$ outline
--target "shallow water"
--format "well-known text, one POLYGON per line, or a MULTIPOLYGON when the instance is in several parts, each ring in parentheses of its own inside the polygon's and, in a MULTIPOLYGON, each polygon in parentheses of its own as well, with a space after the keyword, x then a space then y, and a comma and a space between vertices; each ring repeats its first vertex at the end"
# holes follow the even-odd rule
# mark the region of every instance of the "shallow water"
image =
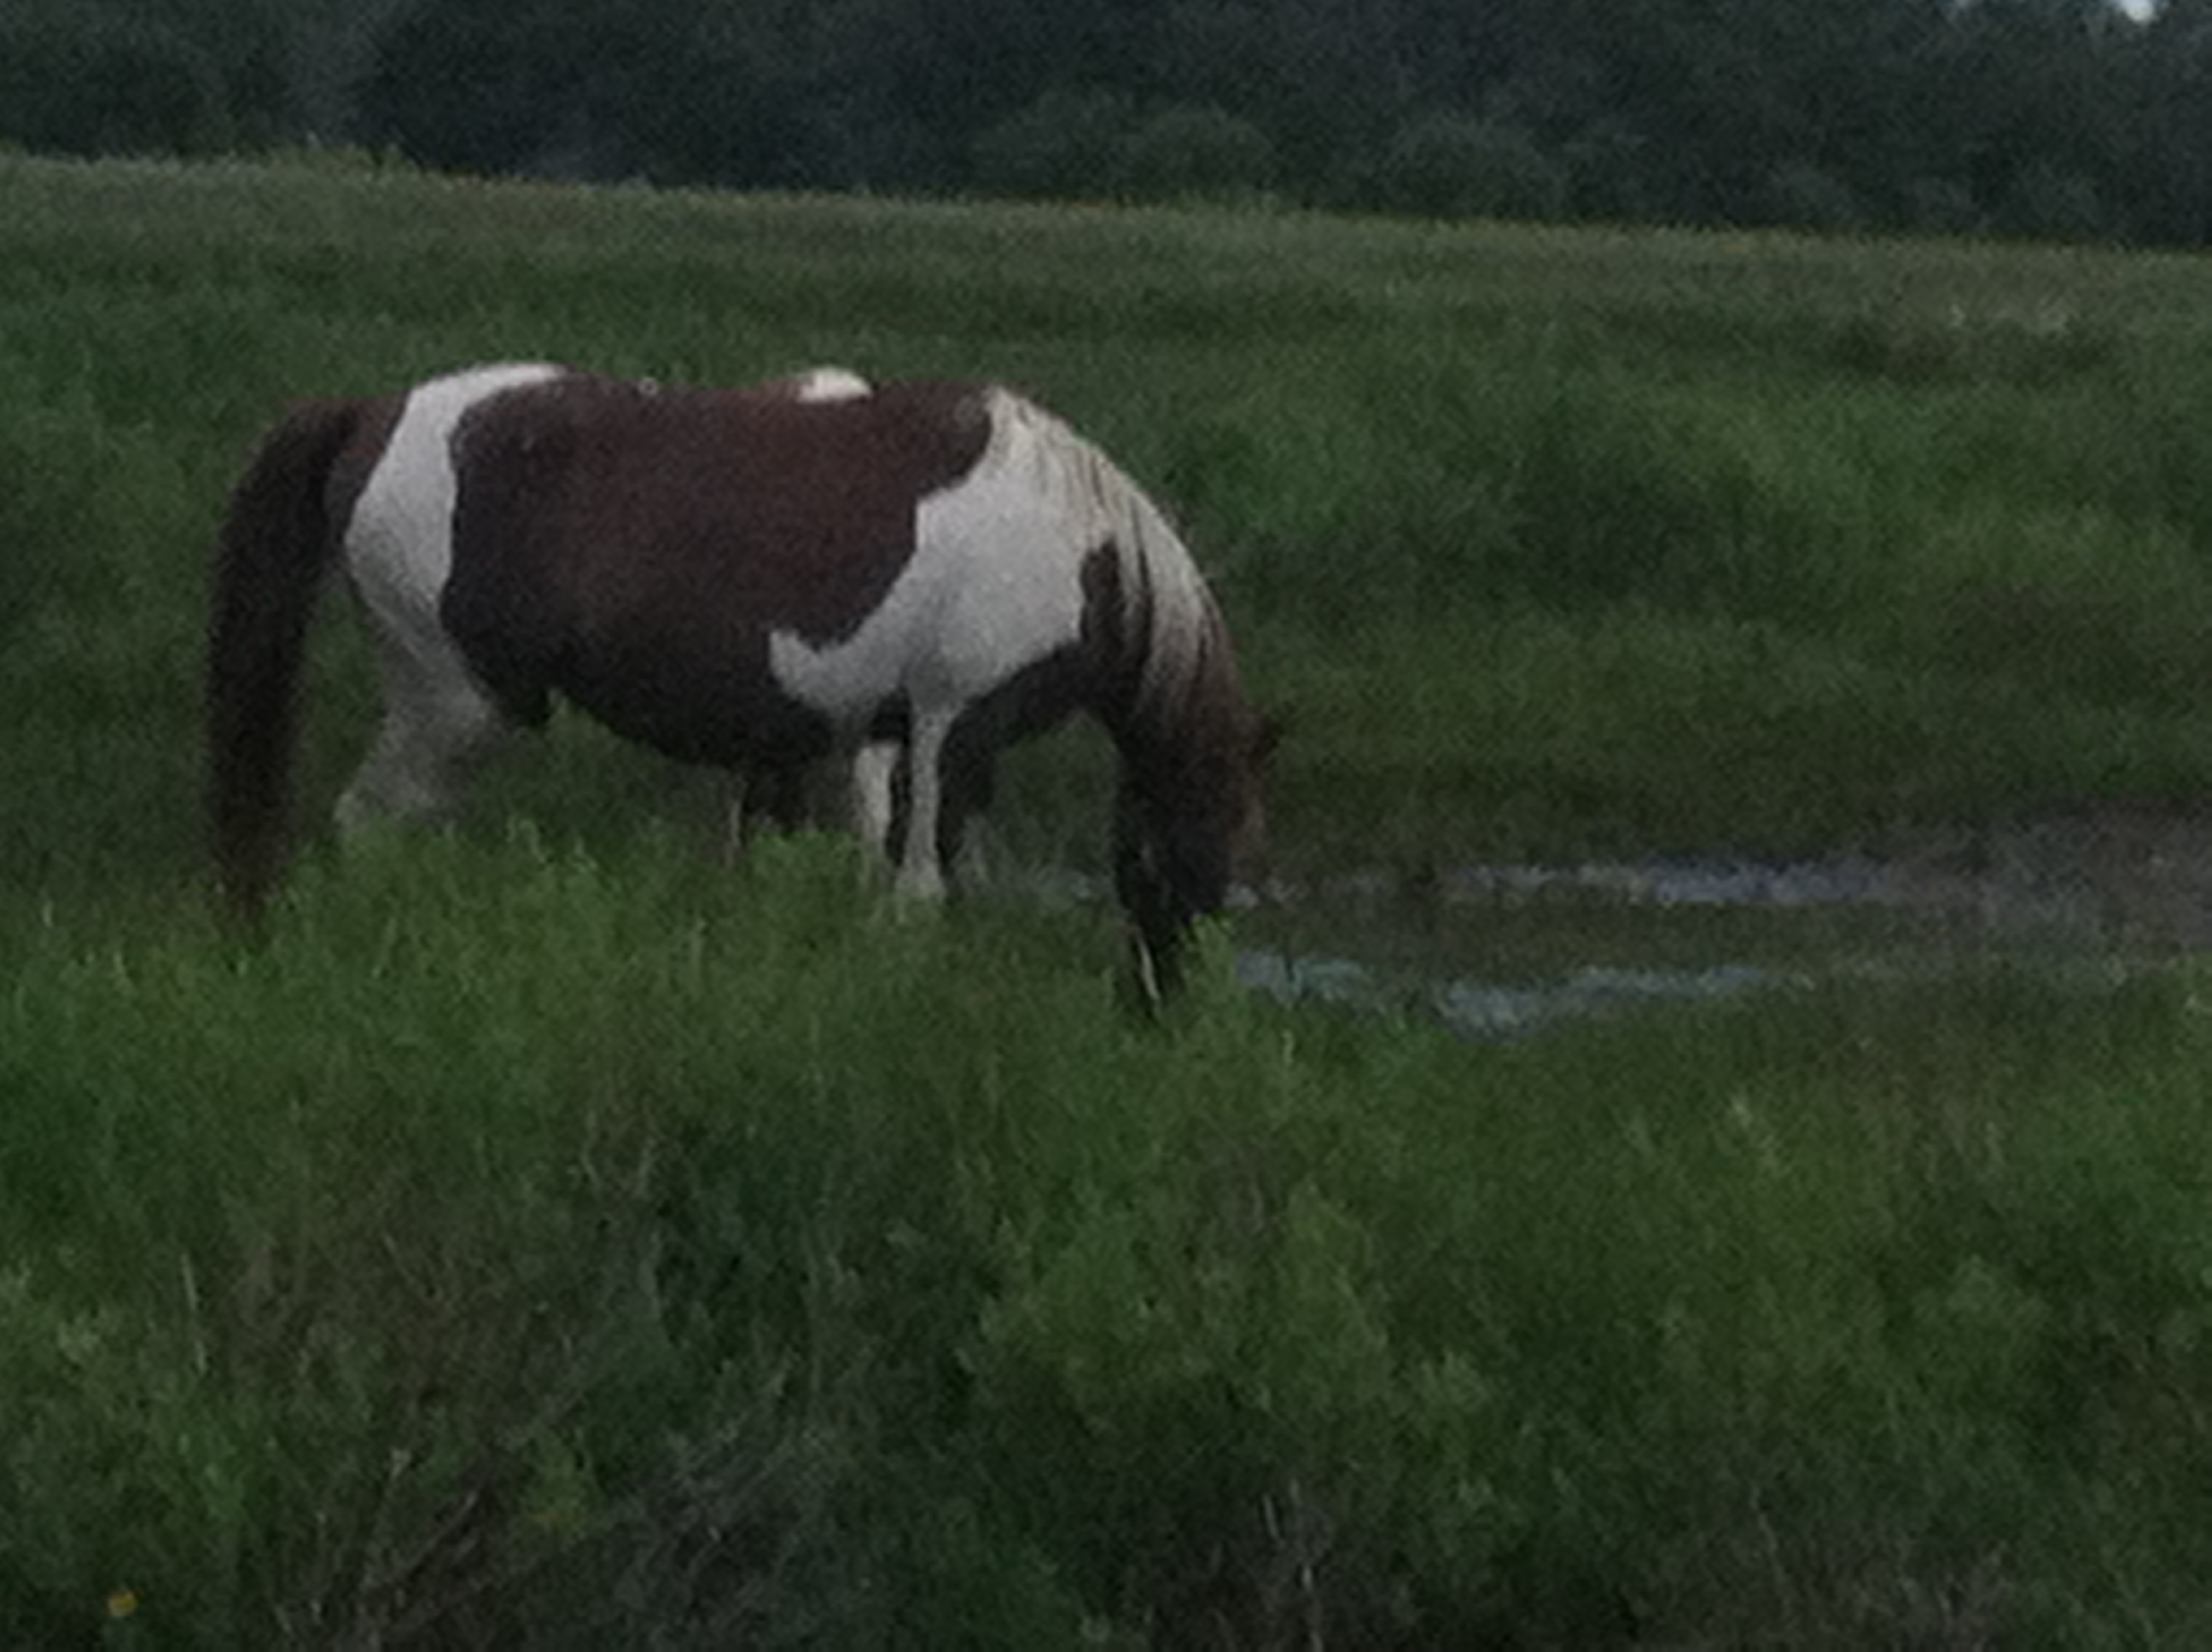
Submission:
MULTIPOLYGON (((2106 810, 1971 829, 1922 833, 1879 848, 1778 861, 1716 854, 1571 864, 1474 863, 1416 880, 1376 870, 1236 891, 1238 976, 1250 988, 1279 999, 1429 1017, 1473 1038, 1510 1038, 1607 1016, 1857 981, 1945 984, 2008 966, 2100 991, 2212 948, 2212 819, 2106 810)), ((1015 876, 1029 896, 1084 903, 1111 899, 1104 880, 1056 871, 1015 876)))
POLYGON ((1264 949, 1243 949, 1237 956, 1237 976, 1247 987, 1285 1001, 1320 1001, 1374 1010, 1426 1013, 1452 1029, 1476 1038, 1506 1038, 1534 1032, 1552 1023, 1662 1004, 1715 999, 1808 982, 1811 977, 1749 965, 1722 963, 1700 969, 1588 968, 1556 979, 1507 984, 1461 979, 1395 984, 1385 973, 1348 959, 1299 957, 1264 949))
POLYGON ((1243 894, 1237 970, 1247 986, 1275 997, 1425 1016, 1474 1038, 1515 1037, 1568 1023, 1659 1007, 1792 991, 1846 980, 1942 984, 2001 964, 2102 988, 2212 947, 2212 828, 2185 818, 2106 812, 1922 837, 1888 849, 1774 862, 1716 856, 1554 865, 1508 863, 1462 865, 1416 884, 1371 872, 1243 894))

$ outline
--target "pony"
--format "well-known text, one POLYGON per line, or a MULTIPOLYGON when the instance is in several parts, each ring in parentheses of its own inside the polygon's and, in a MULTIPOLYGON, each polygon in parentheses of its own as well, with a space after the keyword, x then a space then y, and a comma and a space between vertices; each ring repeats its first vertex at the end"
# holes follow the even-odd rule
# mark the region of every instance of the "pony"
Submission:
POLYGON ((794 824, 823 765, 846 782, 853 824, 893 865, 895 890, 921 900, 941 897, 967 822, 989 805, 999 753, 1081 711, 1105 726, 1119 757, 1110 835, 1115 881, 1148 984, 1172 985, 1177 946, 1193 920, 1223 906, 1234 866, 1261 831, 1260 767, 1273 732, 1248 701, 1220 610, 1164 512, 1099 448, 1032 400, 996 382, 870 382, 835 367, 738 389, 671 387, 540 362, 474 366, 386 395, 298 404, 266 432, 232 490, 215 550, 206 670, 207 790, 220 891, 235 914, 257 915, 282 877, 307 626, 326 574, 341 568, 372 642, 385 700, 381 725, 334 810, 342 837, 371 818, 437 817, 453 807, 473 764, 512 731, 544 726, 556 695, 634 743, 738 775, 744 813, 794 824))

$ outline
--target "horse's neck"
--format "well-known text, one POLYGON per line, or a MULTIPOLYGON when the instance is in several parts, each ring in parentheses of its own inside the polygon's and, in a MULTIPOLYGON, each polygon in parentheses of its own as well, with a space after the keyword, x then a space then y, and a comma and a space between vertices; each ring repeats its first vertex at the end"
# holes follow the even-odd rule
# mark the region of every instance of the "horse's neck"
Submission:
POLYGON ((1243 695, 1235 668, 1211 634, 1182 670, 1137 695, 1113 732, 1138 790, 1159 806, 1182 813, 1199 809, 1233 779, 1233 766, 1238 762, 1243 695))

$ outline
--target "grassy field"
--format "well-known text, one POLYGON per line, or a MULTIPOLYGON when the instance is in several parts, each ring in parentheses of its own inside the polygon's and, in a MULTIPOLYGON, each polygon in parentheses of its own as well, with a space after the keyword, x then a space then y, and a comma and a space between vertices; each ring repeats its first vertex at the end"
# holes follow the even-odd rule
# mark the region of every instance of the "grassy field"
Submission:
MULTIPOLYGON (((1329 864, 1588 847, 1790 847, 2100 795, 2160 801, 2198 795, 2212 760, 2206 677, 2212 495, 2201 410, 2212 402, 2212 321, 2201 260, 1977 246, 1407 227, 1305 219, 686 197, 455 182, 361 170, 58 167, 18 161, 0 170, 0 536, 7 670, 40 710, 7 733, 11 772, 64 772, 81 715, 125 713, 144 760, 127 766, 134 834, 72 833, 117 853, 101 870, 191 864, 197 843, 173 799, 187 789, 204 547, 226 485, 255 434, 294 396, 386 388, 455 364, 521 355, 682 380, 732 381, 825 359, 875 374, 998 374, 1026 386, 1100 439, 1178 512, 1222 591, 1260 694, 1292 724, 1274 787, 1280 853, 1329 864)), ((312 733, 327 790, 359 744, 366 701, 337 636, 312 733)), ((0 843, 34 853, 53 835, 55 799, 15 792, 0 805, 0 843)), ((532 810, 592 788, 564 772, 532 810)), ((112 823, 112 784, 85 799, 112 823)))
MULTIPOLYGON (((2212 1028, 2192 969, 2104 992, 1994 972, 1937 993, 1866 982, 1493 1047, 1240 996, 1219 935, 1165 1026, 1119 1014, 1111 918, 987 899, 929 920, 884 907, 841 844, 777 843, 738 874, 712 864, 715 787, 566 721, 501 762, 459 832, 378 839, 337 859, 319 824, 369 729, 373 694, 340 602, 316 641, 298 869, 261 948, 228 944, 205 912, 196 732, 206 547, 228 479, 283 403, 518 355, 689 380, 743 380, 806 363, 1012 379, 1099 438, 1176 510, 1218 586, 1258 695, 1291 720, 1272 793, 1277 860, 1290 870, 1631 848, 1790 848, 2099 799, 2186 807, 2212 781, 2212 305, 2203 261, 2033 249, 1382 225, 1306 218, 692 197, 441 180, 328 157, 267 168, 0 161, 0 1642, 32 1645, 2196 1645, 2212 1630, 2203 1585, 2212 1517, 2212 1028)), ((1006 811, 1017 841, 1084 860, 1103 832, 1095 741, 1027 762, 1006 811)))

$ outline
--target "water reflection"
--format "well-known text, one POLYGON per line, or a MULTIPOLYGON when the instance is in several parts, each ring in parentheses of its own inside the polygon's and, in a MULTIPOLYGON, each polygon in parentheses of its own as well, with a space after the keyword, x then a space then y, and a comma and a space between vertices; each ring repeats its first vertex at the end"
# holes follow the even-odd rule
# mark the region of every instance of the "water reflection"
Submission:
MULTIPOLYGON (((1853 981, 1941 984, 1993 966, 2021 966, 2099 990, 2181 957, 2212 950, 2212 820, 2111 808, 1996 826, 1928 833, 1882 849, 1784 861, 1692 856, 1568 865, 1509 862, 1463 865, 1414 880, 1374 871, 1237 891, 1239 979, 1271 997, 1431 1018, 1472 1038, 1510 1038, 1598 1017, 1853 981)), ((1081 902, 1111 899, 1103 881, 1061 870, 1017 875, 1033 897, 1081 902)))
POLYGON ((1848 979, 1939 983, 1998 963, 2103 986, 2212 945, 2212 826, 2185 818, 2107 812, 1925 837, 1887 854, 1850 853, 1786 862, 1694 857, 1559 865, 1503 862, 1453 868, 1413 884, 1381 874, 1358 874, 1244 896, 1237 972, 1248 987, 1272 996, 1430 1017, 1470 1037, 1510 1038, 1565 1023, 1654 1006, 1713 1001, 1848 979))
POLYGON ((1348 959, 1294 957, 1273 951, 1246 949, 1237 954, 1237 977, 1246 987, 1285 1001, 1320 1001, 1373 1011, 1426 1013, 1454 1030, 1472 1037, 1498 1039, 1523 1036, 1564 1020, 1575 1020, 1659 1004, 1703 1001, 1733 997, 1753 990, 1810 985, 1813 976, 1745 964, 1719 964, 1697 969, 1591 968, 1578 970, 1554 981, 1514 985, 1456 980, 1396 987, 1376 970, 1348 959))

